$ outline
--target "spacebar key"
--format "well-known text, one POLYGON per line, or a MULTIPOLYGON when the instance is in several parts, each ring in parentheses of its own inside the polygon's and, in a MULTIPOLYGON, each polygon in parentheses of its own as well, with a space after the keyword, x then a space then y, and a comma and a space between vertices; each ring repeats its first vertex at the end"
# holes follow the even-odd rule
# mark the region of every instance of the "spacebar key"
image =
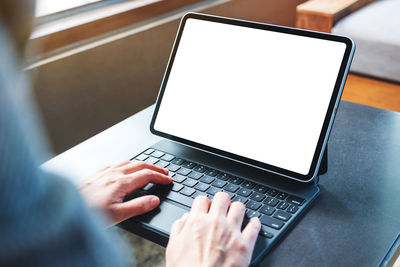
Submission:
POLYGON ((172 191, 168 193, 169 194, 164 197, 167 199, 172 200, 179 203, 184 205, 190 208, 192 205, 193 199, 191 197, 187 197, 181 194, 172 191))

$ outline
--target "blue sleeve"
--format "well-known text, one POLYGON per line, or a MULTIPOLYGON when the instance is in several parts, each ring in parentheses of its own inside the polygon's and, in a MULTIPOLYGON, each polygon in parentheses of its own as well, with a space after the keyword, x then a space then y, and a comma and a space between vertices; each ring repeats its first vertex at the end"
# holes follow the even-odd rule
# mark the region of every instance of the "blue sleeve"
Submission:
POLYGON ((7 36, 0 24, 0 183, 0 266, 123 266, 120 253, 113 247, 109 238, 99 224, 89 212, 76 188, 67 180, 41 172, 38 167, 37 158, 41 157, 39 132, 32 115, 31 104, 26 96, 24 76, 18 69, 18 65, 7 42, 7 36))

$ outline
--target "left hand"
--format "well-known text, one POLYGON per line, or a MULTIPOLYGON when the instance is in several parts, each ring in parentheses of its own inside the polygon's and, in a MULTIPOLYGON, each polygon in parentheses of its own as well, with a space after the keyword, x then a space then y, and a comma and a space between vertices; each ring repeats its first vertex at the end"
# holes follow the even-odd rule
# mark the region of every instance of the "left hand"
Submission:
POLYGON ((98 171, 77 185, 87 203, 91 207, 102 211, 107 215, 110 220, 110 226, 116 224, 133 216, 136 216, 150 211, 159 205, 160 200, 157 196, 151 195, 139 197, 125 202, 123 202, 125 196, 137 189, 142 187, 149 183, 164 184, 169 184, 173 181, 171 177, 167 176, 168 170, 142 162, 137 162, 126 161, 114 166, 108 166, 98 171))

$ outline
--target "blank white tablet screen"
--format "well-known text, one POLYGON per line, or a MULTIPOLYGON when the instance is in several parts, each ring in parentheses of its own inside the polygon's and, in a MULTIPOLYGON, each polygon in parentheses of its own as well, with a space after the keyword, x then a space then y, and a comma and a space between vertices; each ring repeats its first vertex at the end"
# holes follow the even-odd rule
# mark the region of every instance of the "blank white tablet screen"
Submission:
POLYGON ((212 22, 188 18, 186 23, 173 64, 154 126, 155 130, 265 163, 304 175, 308 174, 346 47, 343 43, 212 22))

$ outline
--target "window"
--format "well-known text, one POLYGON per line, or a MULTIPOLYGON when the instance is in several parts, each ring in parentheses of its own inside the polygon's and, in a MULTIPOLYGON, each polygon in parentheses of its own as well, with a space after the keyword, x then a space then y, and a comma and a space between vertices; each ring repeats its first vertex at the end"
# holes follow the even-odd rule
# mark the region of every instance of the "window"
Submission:
POLYGON ((102 1, 103 0, 55 0, 57 1, 51 0, 37 0, 36 5, 36 17, 41 17, 73 9, 78 7, 83 6, 97 2, 102 1))
POLYGON ((30 46, 41 49, 37 53, 45 53, 103 34, 170 12, 188 5, 204 1, 209 2, 218 1, 216 0, 110 0, 37 0, 36 25, 31 37, 30 46))

